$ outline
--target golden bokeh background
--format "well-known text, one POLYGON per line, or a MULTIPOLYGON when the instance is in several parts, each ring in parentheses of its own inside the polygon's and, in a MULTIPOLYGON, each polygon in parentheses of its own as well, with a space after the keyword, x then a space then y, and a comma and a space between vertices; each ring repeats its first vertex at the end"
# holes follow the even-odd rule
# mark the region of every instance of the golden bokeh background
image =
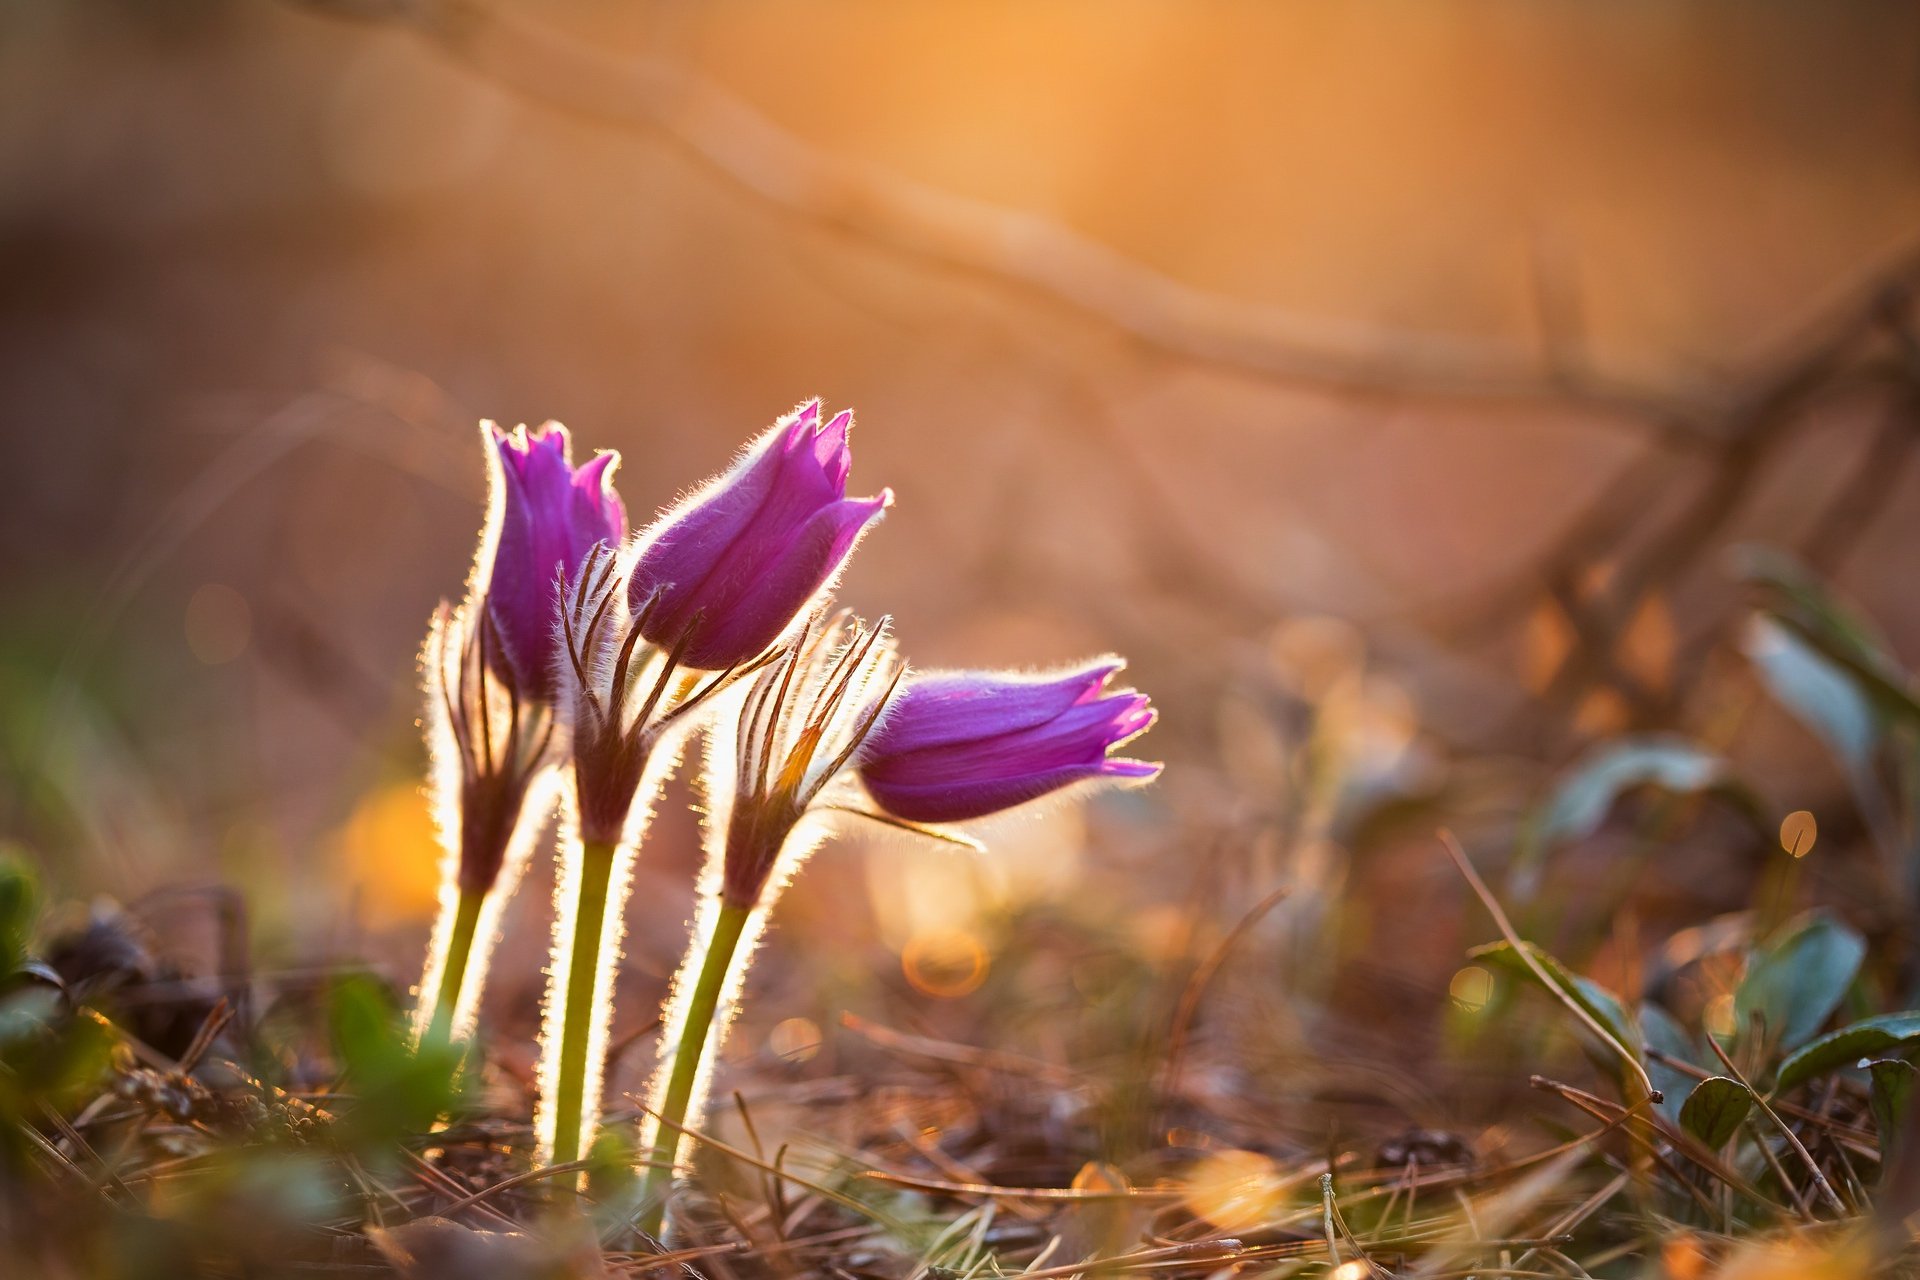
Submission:
MULTIPOLYGON (((777 991, 747 1047, 808 1061, 875 973, 928 1024, 968 1037, 992 996, 1042 987, 1088 1002, 1111 987, 1113 955, 1002 959, 1047 912, 1099 921, 1147 963, 1206 951, 1247 907, 1284 879, 1297 890, 1271 917, 1289 982, 1360 969, 1388 976, 1348 989, 1355 1008, 1487 1001, 1463 948, 1487 936, 1430 838, 1437 821, 1497 831, 1598 733, 1683 727, 1730 751, 1783 807, 1829 818, 1842 785, 1813 740, 1772 706, 1730 702, 1745 676, 1696 653, 1738 605, 1728 549, 1801 538, 1871 445, 1873 411, 1848 400, 1811 410, 1617 637, 1621 681, 1543 706, 1576 638, 1532 567, 1616 476, 1653 457, 1649 527, 1712 478, 1713 462, 1587 386, 1721 405, 1792 356, 1799 335, 1908 249, 1920 227, 1920 11, 1892 4, 1303 4, 1128 0, 694 5, 662 0, 506 4, 511 19, 595 62, 672 70, 668 80, 581 84, 530 44, 409 29, 407 4, 20 0, 0 15, 0 391, 8 424, 0 521, 0 669, 6 712, 0 827, 73 899, 213 881, 245 890, 263 965, 365 956, 409 982, 433 898, 434 852, 420 799, 413 660, 433 603, 460 588, 481 506, 477 419, 567 422, 581 447, 619 448, 628 509, 642 519, 805 396, 857 408, 855 489, 892 485, 898 506, 860 551, 841 594, 863 614, 891 613, 908 654, 925 665, 1051 663, 1118 650, 1164 714, 1146 744, 1169 768, 1155 789, 1005 823, 982 858, 885 842, 827 849, 792 894, 757 981, 777 991), (1141 297, 1236 321, 1299 359, 1299 376, 1169 349, 1121 323, 1141 297), (987 268, 1064 236, 1086 256, 1041 263, 1086 286, 1078 306, 987 268), (798 154, 895 203, 781 182, 798 154), (1437 805, 1405 829, 1359 823, 1354 805, 1384 797, 1437 805), (949 240, 888 220, 931 200, 949 240), (1677 702, 1619 692, 1699 685, 1677 702)), ((1904 653, 1920 651, 1920 597, 1910 588, 1920 493, 1899 473, 1831 569, 1904 653)), ((657 991, 678 953, 698 835, 680 789, 641 865, 626 983, 657 991)), ((489 1010, 510 1038, 533 1023, 549 880, 536 870, 514 911, 489 1010)), ((1746 864, 1709 842, 1696 863, 1654 872, 1679 912, 1745 898, 1746 864)), ((1568 590, 1603 590, 1617 562, 1603 551, 1568 590)), ((212 963, 190 929, 181 962, 212 963)), ((1047 1057, 1043 1025, 1019 1048, 1047 1057)))

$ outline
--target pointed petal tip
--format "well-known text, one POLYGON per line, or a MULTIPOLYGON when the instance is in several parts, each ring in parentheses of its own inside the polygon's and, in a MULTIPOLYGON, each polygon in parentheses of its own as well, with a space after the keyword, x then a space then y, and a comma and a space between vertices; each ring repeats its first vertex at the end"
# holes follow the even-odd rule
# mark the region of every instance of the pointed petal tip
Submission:
POLYGON ((574 482, 578 487, 603 490, 611 497, 613 477, 621 462, 621 454, 616 450, 599 450, 594 457, 576 469, 574 482))
POLYGON ((1108 745, 1110 749, 1146 732, 1158 720, 1158 711, 1150 706, 1145 695, 1136 695, 1136 700, 1129 706, 1119 711, 1112 723, 1112 736, 1108 745))
POLYGON ((1120 758, 1106 760, 1100 768, 1100 772, 1105 776, 1135 781, 1146 781, 1157 777, 1164 769, 1163 762, 1147 761, 1120 758))
POLYGON ((823 404, 818 396, 807 400, 796 406, 784 420, 786 428, 782 436, 782 447, 789 451, 798 446, 806 436, 817 428, 823 404))

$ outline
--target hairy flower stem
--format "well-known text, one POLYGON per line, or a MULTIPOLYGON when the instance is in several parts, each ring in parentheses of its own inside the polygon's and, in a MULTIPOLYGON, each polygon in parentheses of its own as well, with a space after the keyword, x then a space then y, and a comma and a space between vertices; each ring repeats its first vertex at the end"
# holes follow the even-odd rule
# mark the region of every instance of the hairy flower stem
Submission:
POLYGON ((617 843, 585 840, 581 850, 581 878, 569 958, 555 1090, 552 1103, 555 1115, 551 1164, 569 1163, 580 1158, 584 1148, 585 1094, 592 1034, 596 1015, 595 1000, 603 949, 603 934, 611 879, 617 857, 617 843))
POLYGON ((642 1191, 642 1203, 648 1207, 640 1221, 640 1230, 657 1238, 664 1222, 666 1192, 672 1181, 676 1154, 681 1143, 689 1109, 717 1011, 753 908, 722 901, 675 1046, 670 1077, 656 1120, 657 1130, 642 1191))
POLYGON ((451 1039, 455 1013, 461 997, 486 896, 484 892, 462 889, 459 893, 429 1027, 424 1040, 429 1043, 442 1043, 451 1039))

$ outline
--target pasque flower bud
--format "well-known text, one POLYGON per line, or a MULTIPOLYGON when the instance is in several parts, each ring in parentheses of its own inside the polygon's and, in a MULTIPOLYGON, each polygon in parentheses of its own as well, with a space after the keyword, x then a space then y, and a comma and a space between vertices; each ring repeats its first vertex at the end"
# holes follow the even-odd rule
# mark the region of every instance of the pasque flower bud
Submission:
POLYGON ((641 635, 659 648, 678 649, 682 666, 716 671, 749 661, 778 639, 833 581, 864 529, 892 503, 889 489, 869 498, 846 498, 851 455, 847 439, 853 413, 844 410, 822 425, 820 402, 808 401, 750 445, 730 469, 714 478, 661 520, 642 542, 629 582, 629 606, 642 617, 641 635))
POLYGON ((1109 756, 1111 751, 1148 729, 1155 718, 1146 696, 1130 690, 1109 691, 1106 685, 1122 664, 1107 659, 1079 671, 1049 678, 987 671, 921 675, 908 679, 895 693, 885 715, 862 749, 858 773, 869 795, 886 813, 912 822, 934 824, 969 821, 1030 801, 1066 786, 1092 780, 1145 780, 1158 774, 1159 764, 1109 756))
POLYGON ((567 428, 550 422, 530 433, 523 426, 507 432, 486 424, 498 467, 493 528, 497 531, 483 589, 487 610, 501 641, 492 656, 494 668, 524 698, 550 703, 555 693, 557 668, 563 653, 557 623, 561 576, 570 582, 596 542, 618 547, 626 532, 626 514, 610 480, 619 455, 605 451, 577 468, 572 465, 567 428))

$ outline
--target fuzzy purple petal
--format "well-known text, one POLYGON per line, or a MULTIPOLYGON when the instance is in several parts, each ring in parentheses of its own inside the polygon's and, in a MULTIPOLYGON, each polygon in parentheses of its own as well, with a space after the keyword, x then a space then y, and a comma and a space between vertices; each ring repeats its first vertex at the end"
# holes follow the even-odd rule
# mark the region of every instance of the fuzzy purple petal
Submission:
POLYGON ((1095 698, 1122 664, 1109 659, 1064 676, 1044 680, 971 672, 917 678, 900 689, 871 741, 872 755, 895 755, 1042 725, 1075 705, 1095 698))
POLYGON ((888 492, 869 499, 847 499, 844 493, 852 462, 847 438, 853 416, 845 410, 822 424, 820 404, 813 400, 764 435, 730 469, 655 528, 640 553, 629 583, 629 601, 636 610, 647 607, 641 634, 663 648, 686 641, 683 662, 692 667, 716 670, 751 658, 776 639, 839 568, 863 529, 891 502, 888 492))
POLYGON ((889 490, 872 498, 840 500, 818 510, 799 528, 765 540, 752 533, 737 544, 736 557, 709 578, 702 596, 703 613, 694 629, 683 661, 695 668, 718 669, 748 660, 778 639, 826 582, 837 572, 861 534, 892 502, 889 490))
POLYGON ((970 785, 865 780, 867 791, 887 814, 912 822, 931 824, 968 822, 1028 803, 1062 788, 1104 776, 1150 778, 1159 772, 1159 766, 1135 761, 1117 761, 1094 765, 1073 765, 1039 773, 981 780, 970 785), (1110 765, 1138 766, 1138 771, 1112 768, 1110 765))
POLYGON ((859 766, 860 777, 875 802, 895 816, 918 822, 958 822, 1016 806, 1076 782, 1097 778, 1139 779, 1154 776, 1159 766, 1140 761, 1109 758, 1108 752, 1150 727, 1155 715, 1146 697, 1131 691, 1101 692, 1118 665, 1109 661, 1054 680, 1035 681, 984 673, 943 676, 912 682, 897 695, 880 729, 868 741, 859 766))
POLYGON ((1074 765, 1098 766, 1112 747, 1136 735, 1151 722, 1152 714, 1143 695, 1125 694, 1074 706, 1048 722, 1019 730, 892 755, 871 751, 863 767, 868 777, 905 778, 927 782, 965 782, 970 779, 1038 772, 1074 765))
POLYGON ((571 464, 570 441, 565 428, 551 424, 535 433, 491 431, 503 487, 498 528, 486 590, 487 608, 498 634, 501 652, 495 655, 495 670, 512 681, 524 696, 544 700, 552 697, 555 657, 556 580, 563 569, 571 576, 596 542, 616 543, 626 535, 625 510, 610 481, 618 455, 603 453, 576 470, 571 464))

